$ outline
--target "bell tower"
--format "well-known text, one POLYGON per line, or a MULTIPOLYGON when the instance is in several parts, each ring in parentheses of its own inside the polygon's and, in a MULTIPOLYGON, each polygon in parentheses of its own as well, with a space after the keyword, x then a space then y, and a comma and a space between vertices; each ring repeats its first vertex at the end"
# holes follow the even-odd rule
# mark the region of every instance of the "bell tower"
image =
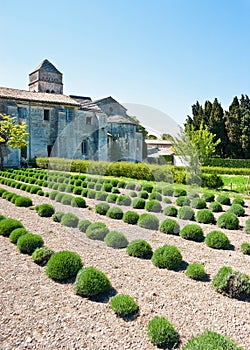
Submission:
POLYGON ((29 91, 34 92, 52 93, 59 94, 63 94, 63 92, 62 73, 58 71, 54 65, 46 59, 45 58, 38 66, 34 71, 29 74, 29 91))

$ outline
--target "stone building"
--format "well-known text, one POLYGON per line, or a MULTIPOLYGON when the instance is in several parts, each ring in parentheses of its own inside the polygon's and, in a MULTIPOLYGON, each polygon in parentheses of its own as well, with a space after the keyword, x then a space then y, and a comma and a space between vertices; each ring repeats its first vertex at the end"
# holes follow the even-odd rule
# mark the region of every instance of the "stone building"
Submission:
MULTIPOLYGON (((140 145, 141 136, 138 132, 136 123, 131 120, 126 114, 126 109, 116 101, 111 98, 96 101, 92 101, 90 97, 76 96, 72 95, 68 96, 63 94, 63 76, 49 60, 44 60, 34 71, 29 74, 29 91, 0 87, 0 112, 15 117, 17 122, 25 121, 27 125, 27 131, 30 133, 27 148, 22 155, 30 160, 36 157, 45 157, 49 156, 76 159, 109 160, 108 144, 110 146, 110 137, 120 139, 132 145, 126 148, 125 158, 141 160, 140 145), (106 113, 108 108, 110 112, 113 107, 117 114, 106 113), (113 124, 115 124, 118 131, 113 132, 113 124), (114 116, 116 116, 115 121, 111 122, 114 116), (112 99, 114 105, 112 108, 112 99)), ((16 150, 11 150, 5 158, 4 164, 10 166, 15 166, 20 164, 20 151, 16 150)))

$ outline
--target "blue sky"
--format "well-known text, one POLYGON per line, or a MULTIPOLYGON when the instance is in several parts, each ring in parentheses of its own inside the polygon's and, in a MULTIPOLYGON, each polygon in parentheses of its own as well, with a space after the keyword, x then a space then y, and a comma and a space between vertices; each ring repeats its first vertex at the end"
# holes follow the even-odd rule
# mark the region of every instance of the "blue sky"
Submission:
MULTIPOLYGON (((48 58, 64 75, 64 93, 88 96, 99 98, 111 95, 122 103, 146 105, 151 107, 151 116, 144 122, 161 132, 168 132, 168 116, 178 123, 183 123, 191 110, 191 105, 198 101, 204 103, 206 99, 213 100, 216 96, 226 109, 235 95, 250 94, 250 47, 249 43, 250 29, 250 0, 77 0, 71 1, 45 0, 41 1, 29 0, 10 0, 1 3, 0 20, 0 29, 2 34, 0 62, 0 86, 27 89, 28 83, 28 75, 44 58, 48 58), (152 108, 162 112, 159 121, 152 112, 152 108)), ((139 115, 142 122, 144 117, 139 115)))

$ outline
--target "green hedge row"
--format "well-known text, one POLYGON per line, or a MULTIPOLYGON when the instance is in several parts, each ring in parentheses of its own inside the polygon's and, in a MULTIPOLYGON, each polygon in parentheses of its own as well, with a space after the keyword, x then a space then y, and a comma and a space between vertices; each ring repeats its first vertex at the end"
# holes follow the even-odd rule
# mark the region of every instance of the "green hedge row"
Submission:
POLYGON ((202 172, 207 174, 211 174, 224 175, 222 174, 229 175, 243 175, 247 176, 250 175, 250 167, 248 168, 235 168, 217 167, 202 167, 202 172))
POLYGON ((220 167, 231 168, 250 168, 250 159, 232 159, 214 158, 209 158, 204 164, 204 166, 220 167))

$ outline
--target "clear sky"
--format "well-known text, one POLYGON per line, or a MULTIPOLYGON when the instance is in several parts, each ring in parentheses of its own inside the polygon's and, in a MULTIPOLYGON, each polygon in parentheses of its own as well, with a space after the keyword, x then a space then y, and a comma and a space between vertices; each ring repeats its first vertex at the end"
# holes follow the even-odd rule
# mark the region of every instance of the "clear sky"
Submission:
MULTIPOLYGON (((198 100, 203 104, 206 99, 213 100, 216 96, 226 109, 235 95, 250 94, 250 0, 66 0, 45 0, 41 1, 31 0, 1 0, 0 17, 1 43, 0 68, 0 86, 27 89, 28 83, 28 74, 46 57, 64 74, 64 93, 90 96, 94 99, 111 95, 121 103, 146 105, 161 111, 179 123, 183 123, 193 104, 198 100)), ((167 131, 168 120, 162 117, 160 123, 156 124, 153 115, 147 123, 163 132, 167 131)))

